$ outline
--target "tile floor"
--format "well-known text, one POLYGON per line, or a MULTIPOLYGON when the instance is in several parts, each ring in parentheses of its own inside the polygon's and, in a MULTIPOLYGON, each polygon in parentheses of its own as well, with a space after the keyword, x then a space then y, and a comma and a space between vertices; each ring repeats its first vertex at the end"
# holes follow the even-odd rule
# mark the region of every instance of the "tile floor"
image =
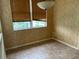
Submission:
POLYGON ((65 45, 58 42, 54 40, 50 40, 36 44, 31 45, 20 48, 15 49, 13 50, 7 51, 7 59, 79 59, 79 51, 65 45))

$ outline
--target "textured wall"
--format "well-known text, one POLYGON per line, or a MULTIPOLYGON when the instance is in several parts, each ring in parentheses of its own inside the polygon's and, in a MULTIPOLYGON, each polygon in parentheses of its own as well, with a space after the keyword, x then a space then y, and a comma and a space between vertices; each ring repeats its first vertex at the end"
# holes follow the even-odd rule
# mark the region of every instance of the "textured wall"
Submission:
POLYGON ((1 21, 0 22, 0 32, 2 32, 1 21))
POLYGON ((55 33, 56 37, 63 41, 75 46, 77 46, 78 42, 78 38, 79 26, 79 0, 55 0, 54 12, 53 10, 54 14, 54 18, 53 18, 55 22, 54 21, 55 26, 55 30, 54 35, 55 33))
MULTIPOLYGON (((29 43, 35 41, 42 40, 47 38, 51 35, 48 36, 48 30, 47 32, 46 28, 40 28, 42 29, 37 28, 39 29, 32 29, 20 31, 16 31, 14 32, 15 34, 15 41, 16 43, 15 44, 13 43, 14 46, 17 46, 23 44, 29 43)), ((12 44, 12 43, 11 42, 11 44, 12 44)))
POLYGON ((8 45, 12 45, 10 43, 14 42, 13 39, 14 41, 13 37, 12 24, 12 20, 11 11, 10 4, 10 0, 0 0, 0 9, 1 13, 0 11, 2 23, 3 35, 4 35, 3 38, 4 36, 5 46, 8 45))

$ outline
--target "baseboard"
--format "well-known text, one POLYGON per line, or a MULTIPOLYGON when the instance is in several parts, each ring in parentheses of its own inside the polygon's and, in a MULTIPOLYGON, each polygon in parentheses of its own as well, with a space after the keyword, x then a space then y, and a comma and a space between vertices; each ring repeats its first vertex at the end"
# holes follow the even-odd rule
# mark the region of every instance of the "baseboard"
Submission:
POLYGON ((51 38, 63 44, 68 46, 77 50, 79 50, 79 48, 76 47, 67 43, 56 38, 51 38))
POLYGON ((24 44, 18 46, 10 47, 12 48, 7 48, 6 51, 13 49, 14 49, 25 46, 34 44, 45 41, 52 39, 50 38, 46 38, 48 39, 44 39, 36 41, 31 42, 24 44))
POLYGON ((78 48, 67 43, 63 41, 59 40, 56 38, 47 38, 49 39, 44 39, 36 41, 31 42, 24 44, 17 46, 9 48, 6 49, 6 51, 13 49, 14 49, 25 46, 34 44, 45 41, 50 40, 52 39, 57 41, 68 46, 77 50, 79 50, 79 48, 78 48))

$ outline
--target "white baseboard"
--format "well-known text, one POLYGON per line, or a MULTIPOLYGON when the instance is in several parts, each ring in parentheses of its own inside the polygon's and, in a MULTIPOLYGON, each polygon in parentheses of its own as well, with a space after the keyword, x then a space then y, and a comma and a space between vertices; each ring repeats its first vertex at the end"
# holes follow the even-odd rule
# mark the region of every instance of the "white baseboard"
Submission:
POLYGON ((76 47, 67 43, 56 38, 47 38, 49 39, 44 39, 36 41, 31 42, 24 44, 16 46, 9 48, 6 49, 6 51, 17 48, 25 46, 30 45, 41 42, 45 41, 50 40, 52 39, 57 41, 68 46, 77 50, 79 50, 79 48, 76 47))
POLYGON ((63 44, 68 46, 77 50, 79 50, 79 48, 76 47, 65 42, 55 38, 51 38, 63 44))
POLYGON ((6 49, 6 51, 17 48, 25 46, 30 45, 41 42, 46 41, 52 39, 50 38, 46 38, 48 39, 44 39, 36 41, 31 42, 24 44, 16 46, 9 48, 6 49))

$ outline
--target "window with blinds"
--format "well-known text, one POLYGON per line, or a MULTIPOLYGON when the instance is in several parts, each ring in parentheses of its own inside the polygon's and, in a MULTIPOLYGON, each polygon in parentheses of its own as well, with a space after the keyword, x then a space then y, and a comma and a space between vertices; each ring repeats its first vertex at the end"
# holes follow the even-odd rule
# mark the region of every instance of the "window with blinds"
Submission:
POLYGON ((29 4, 29 0, 11 0, 11 5, 12 13, 13 21, 23 21, 30 20, 30 10, 29 6, 30 8, 29 4))
POLYGON ((31 29, 34 28, 47 27, 46 16, 46 11, 41 9, 37 6, 37 3, 42 1, 44 0, 11 0, 11 7, 12 11, 13 25, 13 29, 14 31, 19 30, 31 29), (30 2, 31 2, 31 3, 30 4, 30 2), (32 18, 31 19, 31 17, 32 17, 32 18))
POLYGON ((41 9, 37 6, 37 3, 42 1, 44 0, 32 0, 32 8, 33 14, 32 12, 33 16, 33 20, 39 20, 46 19, 46 11, 41 9))

